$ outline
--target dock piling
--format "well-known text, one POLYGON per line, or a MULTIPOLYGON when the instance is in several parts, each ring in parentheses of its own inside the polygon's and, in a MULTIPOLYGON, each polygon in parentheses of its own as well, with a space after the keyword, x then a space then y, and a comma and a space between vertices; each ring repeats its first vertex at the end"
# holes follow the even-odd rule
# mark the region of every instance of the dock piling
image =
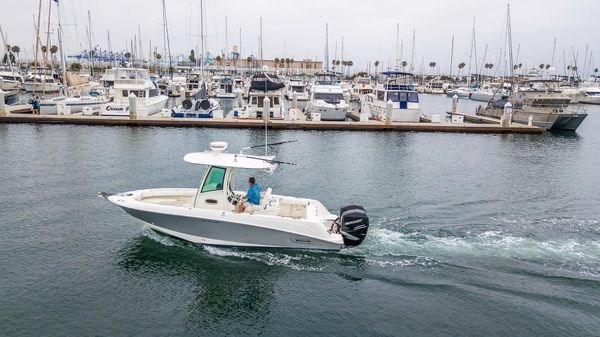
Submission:
POLYGON ((451 112, 454 113, 458 112, 457 111, 458 97, 455 93, 452 98, 451 112))
POLYGON ((298 92, 294 91, 292 96, 293 98, 293 107, 294 109, 298 109, 297 93, 298 92))
POLYGON ((385 124, 388 125, 392 125, 392 112, 393 102, 390 100, 389 99, 386 103, 386 119, 385 124))
POLYGON ((137 119, 137 97, 133 92, 131 93, 130 93, 128 97, 129 101, 129 107, 130 119, 134 120, 137 119))
POLYGON ((0 116, 5 116, 6 114, 5 97, 5 93, 1 88, 0 91, 0 116))
POLYGON ((270 101, 267 95, 264 99, 263 102, 263 119, 266 121, 268 121, 270 116, 270 101))

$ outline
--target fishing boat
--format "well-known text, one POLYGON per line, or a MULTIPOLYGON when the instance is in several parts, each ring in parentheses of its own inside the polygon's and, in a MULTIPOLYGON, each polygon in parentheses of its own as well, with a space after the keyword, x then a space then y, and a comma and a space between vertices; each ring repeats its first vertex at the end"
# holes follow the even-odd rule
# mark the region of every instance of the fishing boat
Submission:
POLYGON ((183 100, 181 105, 171 109, 171 117, 180 118, 214 118, 214 112, 220 109, 220 102, 216 99, 207 97, 206 86, 203 82, 199 89, 195 91, 194 96, 183 100))
POLYGON ((147 69, 121 68, 116 68, 114 78, 114 101, 101 105, 100 115, 105 116, 129 116, 129 95, 133 93, 136 97, 137 116, 149 116, 160 112, 165 105, 168 99, 167 95, 160 95, 156 86, 151 80, 147 69))
POLYGON ((316 74, 311 87, 310 98, 306 109, 308 114, 320 114, 320 119, 324 121, 345 121, 349 109, 349 105, 346 101, 343 89, 338 78, 334 73, 325 72, 316 74))
POLYGON ((369 226, 369 219, 364 208, 360 206, 352 205, 340 208, 339 215, 331 214, 322 203, 313 199, 272 194, 272 189, 268 188, 261 194, 260 204, 241 214, 235 210, 245 195, 243 191, 235 190, 234 181, 236 170, 243 169, 273 173, 280 164, 288 164, 276 160, 271 156, 256 156, 244 154, 243 150, 238 154, 224 152, 227 148, 227 142, 211 142, 210 151, 191 153, 184 156, 184 161, 192 164, 206 166, 199 188, 171 188, 136 190, 112 195, 102 192, 98 194, 120 207, 130 215, 142 221, 155 231, 197 244, 240 247, 309 249, 338 251, 345 247, 352 247, 361 244, 366 237, 369 226))
POLYGON ((363 96, 361 103, 361 112, 369 115, 377 119, 382 119, 386 118, 388 101, 392 102, 392 121, 397 122, 420 122, 421 112, 419 102, 419 96, 413 85, 414 74, 410 73, 395 71, 382 72, 382 79, 375 86, 373 93, 363 96))

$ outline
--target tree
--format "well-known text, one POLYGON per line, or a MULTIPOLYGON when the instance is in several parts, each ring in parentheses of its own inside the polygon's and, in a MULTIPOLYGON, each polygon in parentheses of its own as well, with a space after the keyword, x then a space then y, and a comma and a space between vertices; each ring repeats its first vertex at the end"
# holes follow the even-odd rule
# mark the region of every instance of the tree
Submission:
POLYGON ((540 64, 539 67, 542 71, 543 70, 545 66, 544 64, 540 64))
MULTIPOLYGON (((124 55, 127 60, 129 60, 132 56, 133 55, 129 52, 126 52, 125 55, 124 55)), ((159 57, 156 58, 160 59, 159 57)))
POLYGON ((41 49, 43 53, 46 53, 47 49, 47 47, 46 46, 42 46, 41 49))
POLYGON ((378 69, 378 67, 380 63, 381 62, 377 60, 377 61, 374 62, 375 68, 375 72, 377 75, 378 69))
POLYGON ((594 70, 594 73, 598 73, 599 71, 598 67, 597 69, 596 67, 594 70))
POLYGON ((403 68, 407 66, 408 64, 408 62, 406 61, 402 61, 402 63, 401 63, 403 68))
POLYGON ((247 66, 249 68, 252 62, 252 58, 253 57, 249 56, 246 58, 247 66))
POLYGON ((434 70, 436 66, 436 62, 430 62, 429 65, 432 69, 433 70, 434 70))
POLYGON ((79 63, 72 63, 70 66, 70 70, 74 72, 78 72, 81 71, 81 64, 79 63))
POLYGON ((191 63, 196 63, 195 50, 193 49, 191 50, 190 51, 190 56, 189 54, 188 58, 191 63))
POLYGON ((545 68, 546 68, 547 71, 551 66, 550 64, 549 64, 547 64, 545 68))
POLYGON ((275 58, 274 61, 275 67, 278 67, 279 66, 280 60, 279 58, 275 58))
POLYGON ((11 51, 16 54, 17 54, 17 58, 20 59, 19 55, 20 51, 20 47, 15 45, 11 47, 11 51))
POLYGON ((222 57, 219 55, 218 54, 215 58, 215 61, 220 65, 221 65, 222 57))

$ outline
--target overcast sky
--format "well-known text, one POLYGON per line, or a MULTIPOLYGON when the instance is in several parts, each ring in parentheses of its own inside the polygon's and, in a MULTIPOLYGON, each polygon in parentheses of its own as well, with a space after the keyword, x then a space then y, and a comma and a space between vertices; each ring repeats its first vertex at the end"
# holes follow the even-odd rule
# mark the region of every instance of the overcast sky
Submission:
MULTIPOLYGON (((239 44, 241 27, 243 58, 251 53, 258 55, 259 17, 263 16, 264 58, 282 57, 324 59, 325 24, 329 23, 330 59, 336 58, 341 59, 341 41, 344 36, 344 58, 353 61, 357 71, 379 59, 383 65, 394 64, 396 57, 396 23, 400 23, 400 38, 404 43, 402 60, 411 61, 412 30, 416 30, 416 43, 414 63, 417 70, 424 61, 426 69, 430 61, 435 61, 443 72, 447 72, 450 62, 451 38, 455 35, 454 64, 468 61, 473 18, 476 17, 477 56, 481 60, 487 42, 487 62, 498 63, 501 47, 505 46, 506 3, 501 1, 475 0, 436 1, 432 0, 405 1, 361 0, 328 1, 320 0, 250 0, 236 0, 222 1, 207 0, 208 50, 215 54, 225 48, 225 16, 228 20, 230 46, 239 44)), ((598 0, 520 0, 511 4, 513 45, 515 58, 519 52, 519 62, 532 66, 552 61, 553 39, 558 39, 554 64, 559 69, 563 68, 563 49, 567 57, 567 64, 573 63, 572 49, 579 54, 579 69, 583 68, 586 46, 594 53, 593 59, 600 61, 600 40, 597 36, 600 4, 598 0)), ((147 56, 150 41, 162 51, 162 0, 60 0, 67 54, 73 54, 79 49, 76 43, 87 46, 85 28, 87 24, 87 9, 91 14, 94 44, 107 49, 107 31, 111 32, 112 50, 125 50, 126 41, 133 39, 140 25, 143 51, 147 56)), ((10 43, 18 45, 29 56, 34 45, 34 16, 37 12, 38 0, 0 0, 0 24, 10 43)), ((187 53, 198 44, 199 20, 199 0, 166 0, 172 53, 187 53)), ((42 22, 46 21, 48 0, 43 0, 44 12, 42 22)), ((55 22, 56 7, 52 7, 55 22)))

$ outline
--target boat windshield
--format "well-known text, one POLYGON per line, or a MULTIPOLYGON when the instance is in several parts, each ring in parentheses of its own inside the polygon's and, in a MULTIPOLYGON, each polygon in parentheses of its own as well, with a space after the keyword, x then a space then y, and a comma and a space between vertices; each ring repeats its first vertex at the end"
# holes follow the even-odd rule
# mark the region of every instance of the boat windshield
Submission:
POLYGON ((340 101, 344 100, 343 94, 339 93, 315 93, 314 95, 314 99, 317 100, 322 100, 328 102, 340 101))
POLYGON ((304 92, 304 86, 292 86, 292 91, 295 92, 300 93, 304 92))
POLYGON ((225 176, 225 169, 218 167, 211 167, 209 172, 207 175, 201 190, 201 193, 214 191, 223 190, 223 184, 225 176))
POLYGON ((393 102, 407 101, 410 102, 417 103, 419 102, 418 95, 417 93, 411 92, 387 92, 387 99, 392 101, 393 102))

